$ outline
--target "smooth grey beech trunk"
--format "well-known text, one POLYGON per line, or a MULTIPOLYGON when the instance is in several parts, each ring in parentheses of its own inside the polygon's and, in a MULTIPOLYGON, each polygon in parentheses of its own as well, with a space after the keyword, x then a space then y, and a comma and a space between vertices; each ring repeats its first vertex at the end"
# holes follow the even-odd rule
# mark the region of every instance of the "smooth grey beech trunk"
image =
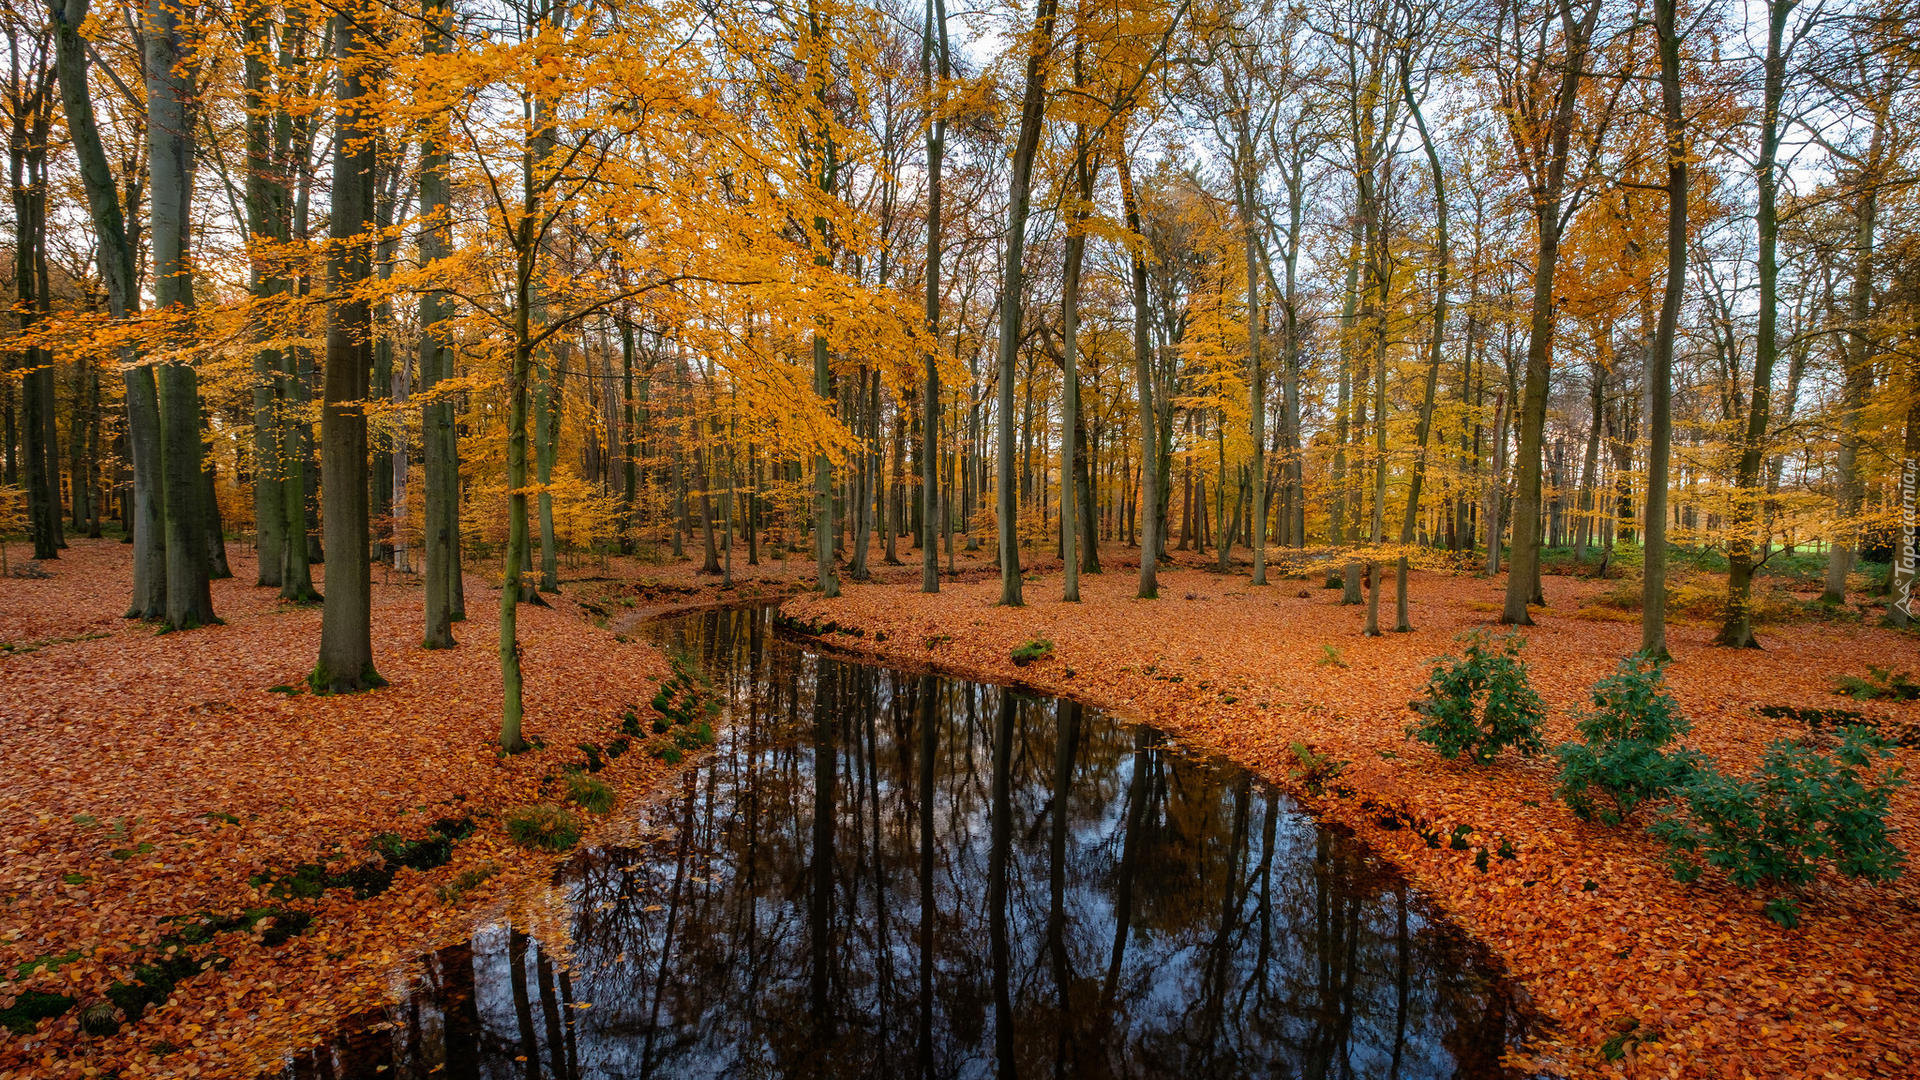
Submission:
POLYGON ((1411 57, 1404 57, 1400 68, 1403 97, 1429 162, 1435 201, 1435 239, 1436 261, 1432 286, 1434 293, 1428 360, 1416 433, 1416 455, 1411 475, 1400 537, 1403 550, 1396 562, 1396 632, 1411 632, 1408 590, 1409 558, 1404 549, 1415 542, 1421 496, 1428 463, 1428 450, 1449 305, 1448 289, 1451 267, 1448 207, 1444 167, 1411 86, 1411 57))
MULTIPOLYGON (((243 92, 247 109, 245 190, 248 236, 255 243, 283 239, 280 228, 286 198, 284 178, 276 174, 277 159, 273 137, 275 116, 269 103, 269 79, 266 51, 270 46, 271 11, 264 0, 245 0, 238 8, 247 49, 243 67, 243 92)), ((258 587, 279 587, 283 582, 287 520, 284 506, 286 495, 280 451, 284 407, 278 377, 281 349, 257 348, 252 357, 252 446, 254 481, 254 524, 258 587)), ((257 258, 251 268, 249 287, 255 299, 268 300, 285 290, 285 277, 257 258)))
MULTIPOLYGON (((420 299, 421 330, 418 363, 422 393, 426 400, 422 408, 422 438, 425 488, 423 514, 425 597, 423 646, 433 649, 455 646, 452 630, 459 579, 458 504, 458 463, 452 401, 434 388, 452 373, 452 349, 442 336, 442 325, 453 313, 451 299, 442 291, 427 291, 420 299)), ((450 114, 443 109, 434 115, 423 133, 419 180, 421 209, 425 219, 419 238, 420 261, 428 266, 451 255, 449 159, 450 114)), ((430 29, 427 50, 440 55, 450 50, 451 12, 447 0, 424 0, 422 17, 430 29)), ((632 501, 631 460, 629 456, 628 504, 632 501)))
MULTIPOLYGON (((88 50, 79 30, 88 16, 89 0, 51 0, 48 7, 55 45, 55 67, 69 135, 95 235, 96 259, 103 279, 110 316, 121 320, 138 311, 139 301, 134 250, 128 236, 117 183, 105 153, 91 97, 88 50)), ((131 348, 121 351, 127 415, 126 439, 133 478, 130 522, 133 541, 133 589, 126 617, 147 620, 164 618, 166 587, 158 385, 151 367, 140 364, 131 348)))
POLYGON ((1030 208, 1033 164, 1042 132, 1045 101, 1046 61, 1052 50, 1055 0, 1039 0, 1029 43, 1019 127, 1012 157, 996 354, 999 375, 997 429, 997 485, 998 547, 1002 587, 1000 603, 1009 606, 1023 605, 1018 544, 1019 525, 1014 472, 1015 439, 1013 409, 1016 362, 1024 311, 1022 301, 1023 259, 1030 208))
MULTIPOLYGON (((1758 308, 1751 396, 1738 465, 1728 541, 1729 591, 1726 615, 1716 643, 1735 648, 1759 647, 1752 633, 1751 583, 1755 565, 1756 532, 1762 519, 1761 486, 1771 399, 1771 378, 1777 359, 1778 266, 1777 161, 1786 73, 1784 33, 1788 16, 1798 0, 1769 0, 1767 7, 1768 34, 1763 77, 1760 153, 1755 168, 1758 196, 1755 218, 1758 241, 1758 308)), ((1669 0, 1660 0, 1655 27, 1661 32, 1661 18, 1673 19, 1669 0)), ((1667 77, 1663 53, 1662 86, 1665 94, 1667 77)), ((1676 70, 1674 95, 1680 94, 1676 70)))
MULTIPOLYGON (((936 358, 939 346, 943 162, 947 121, 944 114, 936 113, 927 129, 926 146, 928 195, 927 218, 925 330, 929 338, 924 357, 922 440, 922 513, 928 532, 922 545, 922 592, 939 592, 938 552, 930 534, 939 513, 939 450, 940 384, 936 358)), ((927 27, 922 46, 922 75, 931 90, 935 76, 932 56, 938 53, 938 74, 942 87, 950 77, 950 58, 945 0, 928 0, 927 27)))
POLYGON ((361 102, 366 95, 368 55, 365 28, 350 14, 336 15, 335 48, 337 59, 333 193, 330 233, 334 246, 328 260, 329 303, 321 420, 321 454, 324 542, 329 557, 319 656, 309 682, 322 692, 352 692, 383 684, 373 664, 371 641, 371 571, 367 416, 364 407, 371 367, 372 311, 362 290, 370 277, 376 144, 361 102))
POLYGON ((1642 628, 1641 654, 1662 659, 1668 655, 1665 634, 1667 505, 1672 436, 1671 405, 1674 344, 1687 267, 1687 206, 1689 183, 1681 91, 1679 41, 1675 12, 1676 0, 1655 0, 1655 22, 1660 56, 1663 126, 1667 142, 1668 254, 1663 300, 1646 375, 1650 443, 1644 531, 1642 628))
POLYGON ((1138 506, 1140 517, 1140 567, 1138 597, 1157 598, 1157 561, 1165 519, 1158 511, 1159 469, 1157 465, 1156 406, 1154 399, 1152 364, 1153 342, 1150 321, 1148 279, 1141 219, 1128 158, 1125 154, 1123 141, 1115 139, 1120 151, 1117 162, 1126 225, 1131 235, 1129 243, 1135 342, 1135 358, 1141 455, 1138 506))
MULTIPOLYGON (((174 0, 149 0, 142 15, 148 108, 147 127, 150 211, 149 229, 156 309, 184 317, 193 308, 190 251, 193 139, 189 105, 195 95, 194 72, 187 67, 180 8, 174 0)), ((189 361, 162 363, 157 373, 166 554, 165 626, 184 630, 216 622, 210 591, 205 478, 202 466, 201 418, 196 371, 189 361)))

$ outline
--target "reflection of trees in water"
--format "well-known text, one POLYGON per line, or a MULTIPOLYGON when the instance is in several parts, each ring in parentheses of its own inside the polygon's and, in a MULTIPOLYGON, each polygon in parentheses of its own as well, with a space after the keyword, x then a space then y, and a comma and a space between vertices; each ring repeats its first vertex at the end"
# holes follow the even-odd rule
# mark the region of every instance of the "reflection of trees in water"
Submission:
POLYGON ((1434 929, 1398 882, 1354 843, 1303 818, 1284 795, 1236 770, 1170 752, 1151 729, 1122 726, 1098 712, 969 683, 849 664, 767 644, 764 614, 733 612, 682 622, 676 643, 700 658, 729 697, 729 723, 716 753, 687 775, 682 793, 648 813, 654 837, 641 848, 584 853, 567 871, 576 964, 569 975, 519 933, 491 933, 431 959, 422 988, 385 1017, 392 1026, 308 1059, 296 1075, 419 1075, 493 1077, 982 1075, 1412 1077, 1491 1073, 1508 1032, 1506 1016, 1477 958, 1434 929))

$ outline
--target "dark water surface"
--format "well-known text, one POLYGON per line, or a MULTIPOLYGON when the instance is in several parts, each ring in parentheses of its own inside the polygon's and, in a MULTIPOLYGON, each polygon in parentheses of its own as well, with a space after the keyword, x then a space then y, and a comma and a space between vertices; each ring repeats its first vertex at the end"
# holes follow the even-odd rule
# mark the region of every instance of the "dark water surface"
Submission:
POLYGON ((910 674, 823 654, 774 634, 766 608, 702 613, 656 624, 669 645, 695 654, 730 703, 718 748, 643 816, 654 838, 641 848, 583 850, 560 877, 570 904, 574 962, 566 969, 519 929, 502 924, 428 958, 409 996, 290 1063, 285 1077, 988 1077, 1500 1077, 1498 1058, 1520 1027, 1492 966, 1357 841, 1312 823, 1285 794, 1233 766, 1171 747, 1160 733, 1072 703, 963 680, 910 674))

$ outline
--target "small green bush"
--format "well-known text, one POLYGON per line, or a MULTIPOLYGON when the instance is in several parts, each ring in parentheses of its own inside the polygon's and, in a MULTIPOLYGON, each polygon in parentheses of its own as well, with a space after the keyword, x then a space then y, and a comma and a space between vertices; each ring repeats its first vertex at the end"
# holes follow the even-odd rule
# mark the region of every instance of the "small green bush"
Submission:
POLYGON ((1289 746, 1295 765, 1288 767, 1288 775, 1311 793, 1319 794, 1328 782, 1335 780, 1343 773, 1347 763, 1318 752, 1300 742, 1294 741, 1289 746))
POLYGON ((1015 666, 1022 667, 1051 655, 1054 645, 1049 639, 1035 638, 1012 650, 1011 659, 1015 666))
MULTIPOLYGON (((1827 863, 1844 875, 1882 883, 1900 875, 1905 855, 1891 841, 1885 819, 1893 790, 1904 784, 1899 766, 1878 764, 1893 753, 1889 744, 1866 728, 1843 729, 1837 749, 1831 755, 1793 740, 1778 740, 1768 746, 1757 773, 1749 778, 1729 777, 1707 763, 1699 767, 1681 792, 1681 806, 1652 826, 1653 833, 1668 844, 1674 873, 1683 881, 1695 880, 1707 865, 1722 869, 1740 888, 1800 888, 1812 882, 1827 863)), ((1786 896, 1768 903, 1768 914, 1786 927, 1798 923, 1798 904, 1786 896)))
POLYGON ((1848 696, 1858 701, 1887 700, 1902 702, 1920 700, 1920 685, 1909 672, 1894 672, 1890 669, 1869 665, 1867 676, 1843 675, 1835 679, 1835 693, 1848 696))
POLYGON ((567 783, 567 799, 591 813, 604 814, 612 810, 618 799, 609 785, 595 777, 580 773, 570 774, 567 783))
POLYGON ((564 807, 551 803, 541 803, 514 811, 507 817, 507 826, 510 837, 523 846, 558 852, 567 850, 577 844, 583 831, 583 825, 579 818, 564 807))
POLYGON ((1576 724, 1583 741, 1559 744, 1553 751, 1561 764, 1560 796, 1579 818, 1617 825, 1641 805, 1666 797, 1690 777, 1700 758, 1688 750, 1668 751, 1667 746, 1691 727, 1663 686, 1663 664, 1639 655, 1623 659, 1616 674, 1595 684, 1591 692, 1595 709, 1582 716, 1576 724))
POLYGON ((1449 655, 1435 659, 1424 699, 1413 704, 1423 719, 1409 729, 1410 736, 1428 744, 1450 761, 1464 754, 1479 764, 1491 763, 1504 748, 1513 747, 1524 755, 1542 750, 1540 731, 1546 708, 1529 684, 1526 667, 1517 657, 1525 641, 1517 633, 1495 638, 1477 629, 1459 638, 1466 645, 1462 658, 1449 655))

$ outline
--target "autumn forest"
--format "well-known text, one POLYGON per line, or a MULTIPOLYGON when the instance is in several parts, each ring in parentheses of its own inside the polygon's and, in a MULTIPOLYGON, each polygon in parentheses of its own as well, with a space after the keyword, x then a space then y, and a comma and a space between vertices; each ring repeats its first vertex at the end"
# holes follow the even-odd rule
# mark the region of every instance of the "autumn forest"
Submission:
POLYGON ((887 1075, 1910 1076, 1920 1067, 1920 884, 1903 872, 1920 810, 1903 774, 1920 742, 1920 507, 1920 47, 1905 0, 995 0, 527 0, 0 0, 12 274, 0 281, 0 728, 11 745, 0 907, 0 1076, 887 1075))

